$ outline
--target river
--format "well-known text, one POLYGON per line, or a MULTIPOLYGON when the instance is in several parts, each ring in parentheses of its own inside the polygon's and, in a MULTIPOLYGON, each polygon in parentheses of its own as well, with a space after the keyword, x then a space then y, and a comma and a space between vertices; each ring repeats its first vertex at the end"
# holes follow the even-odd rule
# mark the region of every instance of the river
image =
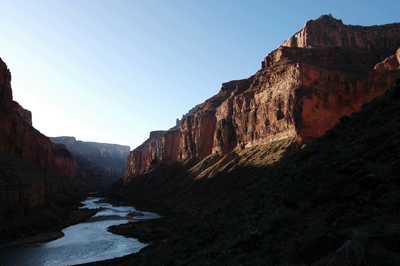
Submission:
MULTIPOLYGON (((99 197, 90 197, 81 203, 85 205, 81 208, 88 208, 92 209, 99 208, 104 208, 86 221, 69 227, 63 230, 65 236, 56 240, 47 243, 32 245, 24 247, 2 251, 0 251, 0 266, 17 265, 43 266, 60 265, 72 265, 120 257, 136 252, 148 245, 140 242, 136 239, 113 234, 107 231, 108 226, 126 223, 133 220, 126 215, 132 212, 136 212, 136 208, 129 206, 113 206, 108 203, 98 203, 99 197)), ((145 216, 136 216, 134 219, 154 219, 159 217, 156 213, 142 212, 145 216)))

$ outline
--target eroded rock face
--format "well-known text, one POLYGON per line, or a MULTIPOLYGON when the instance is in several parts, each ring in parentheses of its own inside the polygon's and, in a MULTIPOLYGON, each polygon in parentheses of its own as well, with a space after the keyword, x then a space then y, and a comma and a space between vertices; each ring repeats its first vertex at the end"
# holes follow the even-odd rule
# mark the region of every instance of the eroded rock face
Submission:
POLYGON ((179 146, 180 132, 179 128, 177 129, 172 129, 168 131, 154 131, 150 133, 149 139, 145 141, 145 142, 130 153, 127 159, 127 167, 126 172, 130 175, 136 175, 140 173, 140 172, 153 166, 158 166, 161 162, 170 164, 179 159, 179 153, 180 151, 179 146))
POLYGON ((381 50, 391 50, 393 53, 400 45, 400 41, 399 37, 400 33, 400 23, 396 23, 378 26, 363 27, 363 26, 344 25, 341 20, 337 20, 330 15, 324 15, 317 19, 308 21, 304 26, 303 29, 284 42, 281 46, 296 47, 339 47, 350 48, 368 51, 381 50))
POLYGON ((233 150, 264 144, 289 137, 301 137, 306 141, 310 141, 320 136, 339 122, 339 118, 357 111, 366 103, 388 90, 400 79, 399 61, 400 49, 400 23, 368 27, 346 25, 328 15, 307 22, 303 29, 287 40, 277 49, 269 54, 262 63, 262 69, 247 79, 225 83, 218 94, 206 101, 192 114, 181 121, 179 128, 164 133, 158 138, 153 138, 132 152, 127 161, 127 175, 136 175, 150 165, 169 164, 173 161, 195 157, 203 158, 213 153, 226 154, 233 150), (176 136, 166 149, 164 137, 170 134, 176 136), (166 150, 174 150, 172 157, 166 150))
POLYGON ((11 75, 5 63, 0 58, 0 169, 0 224, 9 223, 9 226, 16 226, 21 223, 32 213, 35 208, 40 208, 48 206, 49 202, 50 192, 64 192, 69 191, 70 186, 69 180, 65 177, 74 178, 76 175, 76 161, 71 156, 68 150, 63 146, 54 146, 48 137, 42 134, 32 126, 32 116, 31 112, 21 107, 18 103, 13 101, 11 85, 11 75))
MULTIPOLYGON (((0 152, 5 152, 26 158, 46 168, 58 170, 59 169, 54 160, 53 146, 49 138, 42 134, 32 126, 32 116, 31 112, 21 107, 18 103, 13 101, 11 85, 11 75, 5 63, 0 60, 0 134, 0 152)), ((75 173, 62 170, 60 173, 64 174, 68 172, 67 176, 72 177, 77 173, 75 173)), ((65 167, 69 159, 69 158, 64 161, 65 167)), ((58 161, 60 161, 62 157, 58 156, 58 161)), ((72 165, 67 167, 73 167, 73 161, 72 165)))
POLYGON ((18 112, 21 116, 23 120, 27 122, 28 124, 32 126, 32 115, 31 111, 28 110, 23 108, 23 107, 16 102, 14 100, 13 104, 14 108, 14 112, 18 112))
POLYGON ((230 95, 236 87, 242 80, 228 82, 223 84, 219 93, 198 106, 196 111, 190 115, 182 119, 179 127, 166 131, 155 131, 150 133, 150 138, 130 153, 127 159, 126 175, 138 175, 144 170, 162 164, 171 164, 178 160, 196 157, 204 157, 211 154, 213 146, 213 136, 215 131, 216 119, 215 115, 216 107, 220 106, 230 95))
POLYGON ((87 142, 78 140, 74 137, 62 136, 64 137, 58 137, 50 138, 53 143, 58 143, 65 146, 70 152, 77 162, 75 166, 76 170, 76 176, 95 189, 103 189, 112 183, 115 179, 124 175, 126 168, 126 159, 130 152, 130 147, 122 145, 114 144, 91 142, 87 142))
POLYGON ((72 156, 70 152, 64 144, 59 144, 53 143, 52 145, 53 147, 54 161, 56 165, 58 172, 66 176, 73 178, 75 178, 77 174, 77 163, 76 159, 72 156))

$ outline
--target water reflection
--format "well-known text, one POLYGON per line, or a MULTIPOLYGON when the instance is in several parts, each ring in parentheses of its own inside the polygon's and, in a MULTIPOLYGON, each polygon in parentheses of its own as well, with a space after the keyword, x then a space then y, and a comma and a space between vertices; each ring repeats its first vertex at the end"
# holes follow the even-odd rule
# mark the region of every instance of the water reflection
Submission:
POLYGON ((142 212, 143 216, 128 217, 127 215, 138 210, 130 206, 113 206, 107 203, 98 203, 99 198, 95 197, 91 197, 83 202, 86 205, 82 208, 88 208, 92 209, 101 207, 104 208, 87 221, 67 228, 63 230, 65 236, 54 241, 43 244, 0 252, 0 265, 44 265, 48 266, 53 265, 70 265, 108 259, 118 257, 137 252, 146 245, 133 238, 127 238, 123 236, 115 235, 107 231, 107 227, 114 225, 130 222, 128 219, 152 219, 160 217, 156 214, 147 212, 142 212))

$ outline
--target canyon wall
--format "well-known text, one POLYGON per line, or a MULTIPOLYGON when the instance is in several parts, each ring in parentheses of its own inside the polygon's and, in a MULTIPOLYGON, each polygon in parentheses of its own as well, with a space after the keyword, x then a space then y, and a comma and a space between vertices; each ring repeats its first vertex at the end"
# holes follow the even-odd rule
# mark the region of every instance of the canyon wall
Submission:
POLYGON ((8 153, 0 152, 0 226, 4 229, 11 227, 16 227, 22 224, 28 223, 26 219, 31 215, 35 213, 37 209, 42 209, 48 207, 51 201, 51 196, 57 193, 66 193, 71 196, 84 191, 85 187, 79 187, 71 183, 71 179, 61 175, 54 170, 45 168, 25 158, 14 155, 8 153))
POLYGON ((130 153, 127 159, 126 174, 131 175, 138 175, 144 170, 163 164, 171 164, 178 160, 194 157, 200 157, 209 155, 212 151, 213 143, 213 138, 215 127, 215 117, 216 107, 220 106, 230 95, 236 87, 242 80, 228 82, 223 84, 219 93, 198 106, 195 112, 183 118, 179 127, 166 131, 154 131, 150 133, 150 137, 145 142, 130 153))
POLYGON ((66 147, 77 161, 76 166, 77 171, 76 176, 95 189, 101 189, 110 185, 115 179, 124 175, 126 167, 126 159, 130 152, 130 147, 122 145, 114 144, 90 142, 79 141, 74 137, 68 137, 65 136, 59 137, 50 138, 52 142, 66 147))
POLYGON ((52 145, 53 149, 54 161, 59 172, 64 175, 70 177, 75 178, 77 175, 77 161, 71 154, 71 153, 64 144, 59 144, 53 143, 52 145))
POLYGON ((400 32, 400 23, 387 25, 366 27, 345 25, 328 14, 315 20, 308 21, 303 29, 287 40, 277 49, 269 54, 262 63, 262 69, 247 79, 225 83, 218 94, 201 104, 195 112, 182 120, 179 127, 152 138, 130 153, 127 162, 127 175, 137 175, 147 168, 163 164, 170 164, 175 161, 195 157, 203 158, 213 153, 224 155, 235 149, 240 149, 255 146, 290 137, 300 137, 307 142, 319 137, 336 124, 341 116, 348 116, 359 110, 362 106, 392 87, 400 78, 399 62, 400 32))
POLYGON ((50 139, 41 133, 32 126, 32 116, 31 112, 21 107, 17 102, 13 101, 11 85, 11 74, 5 63, 0 58, 0 171, 0 221, 6 220, 12 224, 19 219, 23 222, 23 217, 28 215, 34 208, 45 207, 49 204, 49 199, 51 192, 62 192, 72 190, 71 184, 68 180, 73 179, 76 175, 76 162, 66 148, 61 146, 54 146, 50 139))
POLYGON ((49 138, 42 134, 32 126, 32 115, 30 111, 25 109, 13 100, 11 85, 11 74, 5 63, 0 58, 0 145, 0 152, 4 152, 26 158, 46 168, 56 170, 65 175, 73 178, 76 174, 72 170, 74 162, 68 156, 64 158, 58 154, 57 158, 58 163, 55 163, 54 156, 53 145, 49 138), (62 159, 65 161, 61 163, 62 159))

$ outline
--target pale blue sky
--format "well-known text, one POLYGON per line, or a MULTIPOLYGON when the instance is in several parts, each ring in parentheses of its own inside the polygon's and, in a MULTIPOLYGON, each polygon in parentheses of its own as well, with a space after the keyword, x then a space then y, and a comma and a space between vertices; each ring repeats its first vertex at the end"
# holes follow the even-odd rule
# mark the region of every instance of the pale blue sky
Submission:
POLYGON ((85 1, 36 1, 0 0, 0 56, 11 70, 14 100, 18 101, 23 107, 33 112, 33 126, 47 136, 75 136, 78 140, 114 143, 128 145, 133 149, 147 139, 150 131, 168 129, 175 125, 175 121, 195 105, 201 103, 218 92, 223 82, 250 77, 260 69, 263 58, 287 39, 302 28, 307 21, 329 13, 346 24, 366 26, 400 22, 400 5, 397 1, 273 1, 150 1, 103 1, 99 0, 85 1))

